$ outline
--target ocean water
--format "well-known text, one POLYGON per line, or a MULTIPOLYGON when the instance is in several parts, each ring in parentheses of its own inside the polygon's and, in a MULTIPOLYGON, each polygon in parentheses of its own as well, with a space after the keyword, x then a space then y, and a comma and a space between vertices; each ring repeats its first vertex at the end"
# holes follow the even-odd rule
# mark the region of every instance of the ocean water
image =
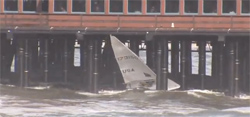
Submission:
MULTIPOLYGON (((129 90, 119 91, 100 91, 99 94, 94 94, 86 92, 73 90, 62 88, 40 87, 32 87, 22 88, 9 85, 0 85, 0 116, 3 117, 250 117, 250 95, 243 94, 239 97, 231 97, 225 96, 223 92, 215 92, 207 90, 198 90, 174 91, 144 91, 146 92, 129 90)), ((195 74, 198 70, 198 53, 192 53, 193 60, 192 63, 192 72, 195 74)), ((207 53, 207 75, 211 74, 211 53, 207 53)), ((79 66, 79 50, 76 48, 75 55, 75 65, 79 66)), ((146 60, 145 51, 140 51, 140 56, 144 61, 146 60)))

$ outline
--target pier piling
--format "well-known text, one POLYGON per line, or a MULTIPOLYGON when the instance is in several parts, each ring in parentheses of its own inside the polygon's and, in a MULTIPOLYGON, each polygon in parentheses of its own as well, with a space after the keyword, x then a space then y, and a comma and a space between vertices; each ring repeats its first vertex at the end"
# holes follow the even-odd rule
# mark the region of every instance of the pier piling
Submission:
POLYGON ((181 42, 181 89, 184 90, 186 89, 186 67, 187 69, 186 64, 186 42, 187 41, 183 40, 181 42))
POLYGON ((28 80, 29 74, 29 40, 27 39, 23 40, 25 41, 24 50, 24 86, 27 87, 28 86, 28 82, 29 78, 28 80))
POLYGON ((172 40, 171 43, 171 70, 172 78, 177 79, 179 76, 179 64, 180 66, 179 62, 180 58, 179 60, 180 53, 179 55, 179 40, 172 40))
POLYGON ((162 46, 163 48, 162 44, 163 46, 162 41, 162 39, 157 39, 155 40, 156 42, 157 51, 156 62, 156 77, 157 75, 156 80, 156 86, 157 88, 155 89, 160 90, 162 89, 162 68, 161 70, 162 66, 162 62, 161 64, 162 58, 162 46))
POLYGON ((162 89, 164 90, 168 90, 168 77, 169 79, 168 72, 168 46, 165 45, 168 45, 168 41, 167 39, 163 39, 162 42, 162 46, 163 44, 162 49, 163 47, 162 52, 162 82, 161 80, 162 84, 162 89))
POLYGON ((198 42, 199 44, 199 73, 201 80, 201 89, 204 89, 204 81, 206 73, 206 58, 205 60, 206 56, 206 41, 203 40, 198 42))

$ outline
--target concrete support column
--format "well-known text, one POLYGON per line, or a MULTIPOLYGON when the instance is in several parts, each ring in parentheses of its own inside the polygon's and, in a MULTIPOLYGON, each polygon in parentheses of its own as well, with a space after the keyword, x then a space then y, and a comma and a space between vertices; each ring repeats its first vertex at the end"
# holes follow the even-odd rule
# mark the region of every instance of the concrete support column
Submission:
POLYGON ((199 75, 201 79, 201 89, 204 89, 204 81, 206 73, 206 41, 202 40, 198 42, 199 44, 199 75))
POLYGON ((162 51, 162 79, 161 83, 162 81, 162 87, 163 85, 162 89, 164 90, 168 90, 168 77, 169 79, 168 72, 168 41, 167 39, 163 39, 162 42, 163 47, 161 48, 163 48, 162 51))

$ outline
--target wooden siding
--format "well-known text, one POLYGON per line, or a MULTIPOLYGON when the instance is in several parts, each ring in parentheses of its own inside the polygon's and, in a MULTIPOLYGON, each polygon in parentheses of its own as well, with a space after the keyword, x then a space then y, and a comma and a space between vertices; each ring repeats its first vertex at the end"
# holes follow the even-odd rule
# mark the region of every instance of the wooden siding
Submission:
POLYGON ((80 28, 97 28, 105 30, 105 28, 120 28, 141 29, 150 28, 173 29, 186 29, 188 30, 193 28, 196 29, 229 29, 250 30, 250 18, 246 16, 227 16, 223 17, 209 16, 154 16, 142 16, 106 15, 93 16, 91 15, 78 15, 56 14, 45 15, 29 14, 0 14, 0 24, 2 28, 7 27, 16 27, 14 26, 23 27, 51 27, 68 28, 66 27, 75 28, 73 27, 80 28))

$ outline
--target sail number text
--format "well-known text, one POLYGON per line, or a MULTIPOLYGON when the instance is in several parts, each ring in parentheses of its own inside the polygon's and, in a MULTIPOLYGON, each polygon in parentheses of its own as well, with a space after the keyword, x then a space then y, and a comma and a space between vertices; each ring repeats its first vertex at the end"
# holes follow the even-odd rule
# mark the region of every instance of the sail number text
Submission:
POLYGON ((130 59, 139 59, 135 56, 123 56, 121 57, 117 57, 117 59, 118 61, 130 59))
POLYGON ((135 70, 132 68, 130 69, 124 69, 123 68, 122 73, 134 72, 135 70))

